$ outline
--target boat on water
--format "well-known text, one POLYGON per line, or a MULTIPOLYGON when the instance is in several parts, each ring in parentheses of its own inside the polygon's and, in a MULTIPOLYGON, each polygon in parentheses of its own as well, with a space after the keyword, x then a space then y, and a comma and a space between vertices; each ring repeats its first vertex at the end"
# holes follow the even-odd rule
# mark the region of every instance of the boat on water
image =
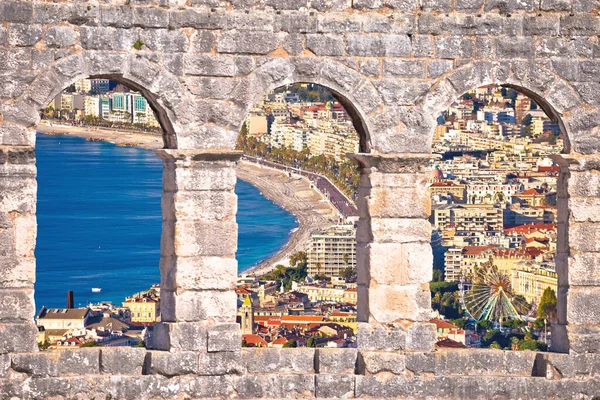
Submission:
POLYGON ((102 289, 97 287, 95 287, 91 289, 93 291, 91 292, 97 293, 101 292, 102 289))

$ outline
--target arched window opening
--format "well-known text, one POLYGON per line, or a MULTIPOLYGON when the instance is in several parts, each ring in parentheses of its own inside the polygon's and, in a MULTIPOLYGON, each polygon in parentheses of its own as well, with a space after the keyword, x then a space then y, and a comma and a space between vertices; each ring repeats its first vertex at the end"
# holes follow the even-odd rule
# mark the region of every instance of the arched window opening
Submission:
POLYGON ((37 215, 38 231, 36 246, 37 276, 35 287, 36 314, 35 321, 40 330, 39 342, 42 349, 56 349, 101 346, 151 346, 153 325, 160 320, 160 276, 159 269, 161 222, 162 163, 152 150, 163 147, 163 130, 149 102, 143 95, 118 82, 107 79, 82 79, 58 94, 40 113, 41 121, 37 128, 36 156, 38 191, 37 215))
POLYGON ((440 157, 433 162, 429 188, 431 200, 432 247, 434 254, 434 278, 431 284, 432 301, 440 346, 486 347, 519 350, 552 350, 552 325, 558 323, 557 297, 560 268, 556 267, 558 213, 557 198, 559 167, 551 157, 562 152, 566 139, 555 116, 550 117, 536 101, 514 88, 487 85, 466 93, 438 117, 432 149, 440 157))
POLYGON ((365 148, 364 135, 357 134, 355 115, 342 105, 329 89, 315 84, 304 83, 284 86, 270 92, 251 109, 242 127, 236 148, 245 153, 237 167, 237 182, 239 235, 237 256, 240 273, 236 290, 238 306, 237 319, 243 334, 242 347, 356 347, 357 316, 356 235, 357 209, 354 202, 358 192, 359 170, 347 155, 365 148))

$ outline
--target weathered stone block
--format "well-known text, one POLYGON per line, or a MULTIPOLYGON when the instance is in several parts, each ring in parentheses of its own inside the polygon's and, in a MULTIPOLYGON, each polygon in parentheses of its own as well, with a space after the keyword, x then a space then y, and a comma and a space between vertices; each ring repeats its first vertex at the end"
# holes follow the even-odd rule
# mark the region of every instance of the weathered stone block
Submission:
POLYGON ((225 28, 227 22, 226 15, 222 10, 214 9, 210 11, 187 9, 184 11, 172 11, 170 15, 170 28, 179 28, 190 27, 198 29, 206 29, 213 30, 225 28))
POLYGON ((569 244, 572 249, 583 252, 600 252, 600 223, 578 223, 574 222, 569 224, 569 244))
POLYGON ((6 378, 8 374, 8 372, 11 367, 11 356, 8 354, 0 354, 0 378, 6 378))
POLYGON ((237 211, 237 194, 226 191, 178 191, 171 196, 163 196, 162 201, 163 218, 168 219, 188 220, 221 221, 233 218, 237 211))
POLYGON ((200 54, 188 54, 184 56, 183 63, 183 70, 184 74, 193 76, 198 75, 202 76, 229 77, 235 76, 235 60, 233 56, 200 54))
POLYGON ((315 389, 315 375, 311 374, 290 375, 280 374, 274 375, 247 375, 235 378, 234 383, 234 387, 236 392, 240 398, 278 398, 289 397, 293 398, 298 397, 314 397, 315 389))
POLYGON ((363 247, 359 246, 360 252, 357 248, 357 262, 367 267, 369 272, 363 279, 359 279, 359 283, 368 284, 371 279, 378 284, 392 285, 393 284, 400 285, 421 284, 430 282, 432 278, 433 255, 429 243, 371 243, 363 247))
POLYGON ((38 331, 34 323, 2 323, 0 326, 0 354, 13 352, 16 353, 37 351, 38 349, 37 343, 38 331))
MULTIPOLYGON (((405 355, 405 368, 410 371, 416 374, 429 373, 434 373, 439 372, 440 367, 440 363, 444 358, 441 354, 437 354, 433 352, 426 353, 420 352, 407 352, 405 355)), ((448 354, 443 354, 443 356, 450 355, 448 351, 448 354)), ((456 367, 461 367, 457 365, 456 367)))
POLYGON ((111 348, 102 348, 101 353, 101 357, 100 372, 105 374, 116 375, 141 375, 146 355, 146 349, 142 348, 118 347, 111 348))
POLYGON ((145 28, 167 28, 169 25, 169 12, 163 9, 155 7, 137 7, 132 9, 133 26, 139 26, 145 28))
POLYGON ((226 398, 231 396, 233 392, 233 378, 230 376, 197 376, 189 384, 189 393, 194 398, 226 398))
POLYGON ((350 398, 354 398, 354 383, 355 377, 354 375, 326 374, 315 375, 315 397, 318 398, 346 399, 350 398))
POLYGON ((174 351, 198 351, 203 352, 207 350, 207 327, 205 323, 197 322, 158 322, 154 327, 153 345, 155 349, 159 350, 174 351))
POLYGON ((371 315, 378 323, 391 323, 402 320, 417 321, 428 321, 431 316, 431 296, 429 290, 429 283, 421 285, 382 285, 372 284, 369 290, 369 307, 371 315))
POLYGON ((42 36, 42 29, 38 26, 34 25, 14 24, 10 24, 7 31, 7 41, 10 46, 21 47, 27 47, 34 46, 37 42, 41 40, 42 36))
POLYGON ((373 84, 380 93, 383 99, 387 104, 412 106, 421 100, 425 95, 431 86, 430 82, 415 80, 407 80, 403 81, 395 80, 382 80, 380 81, 373 81, 373 84))
POLYGON ((90 26, 82 26, 79 31, 80 35, 81 46, 85 49, 106 51, 109 50, 129 50, 133 48, 133 45, 138 39, 137 35, 128 30, 118 28, 90 26))
POLYGON ((405 373, 406 367, 406 363, 405 354, 398 352, 374 351, 361 351, 360 353, 359 370, 361 374, 375 375, 381 372, 385 372, 395 374, 397 375, 405 373))
POLYGON ((149 358, 148 363, 148 371, 152 374, 159 374, 167 377, 190 374, 195 374, 199 371, 198 360, 198 353, 187 351, 173 352, 175 353, 156 351, 148 351, 149 358))
MULTIPOLYGON (((5 252, 0 245, 0 288, 33 288, 35 280, 35 258, 18 258, 14 256, 3 254, 5 252)), ((8 242, 9 247, 11 242, 8 242)))
MULTIPOLYGON (((222 351, 224 352, 203 353, 199 353, 199 364, 198 375, 238 375, 245 374, 247 371, 243 356, 239 351, 222 351)), ((241 338, 239 347, 241 348, 241 338)))
POLYGON ((383 78, 425 78, 426 74, 426 62, 418 60, 405 60, 383 59, 383 78))
POLYGON ((238 264, 236 258, 214 257, 182 257, 166 256, 161 258, 160 262, 161 276, 161 288, 173 291, 177 289, 194 290, 231 290, 235 288, 237 281, 237 268, 238 264))
MULTIPOLYGON (((571 285, 592 286, 600 286, 600 253, 573 253, 568 261, 568 280, 571 285)), ((567 274, 566 270, 562 273, 567 274)))
POLYGON ((89 349, 65 349, 61 351, 58 361, 58 374, 63 375, 100 374, 100 349, 95 349, 91 348, 89 349))
POLYGON ((342 36, 330 34, 309 34, 306 38, 306 43, 307 49, 319 56, 343 56, 345 51, 344 40, 342 36))
POLYGON ((12 361, 12 368, 16 371, 25 373, 33 377, 51 377, 58 376, 58 360, 59 354, 55 353, 41 352, 39 353, 19 353, 11 355, 12 361))
MULTIPOLYGON (((453 62, 450 60, 430 60, 427 64, 427 78, 435 78, 439 77, 452 70, 453 66, 453 62)), ((478 53, 479 56, 479 50, 478 53)))
POLYGON ((314 369, 315 349, 311 348, 282 349, 274 348, 251 348, 247 349, 242 349, 242 354, 244 361, 249 373, 272 373, 276 372, 283 373, 295 373, 310 374, 314 373, 314 369))
POLYGON ((592 324, 600 324, 600 287, 587 286, 589 287, 570 286, 567 295, 567 319, 570 324, 583 324, 587 323, 592 324))
POLYGON ((193 164, 188 168, 175 167, 174 163, 165 163, 165 172, 163 175, 163 190, 168 191, 174 191, 178 190, 185 191, 216 191, 220 190, 227 191, 233 191, 236 181, 236 172, 232 165, 225 163, 199 163, 193 164))
POLYGON ((35 307, 33 293, 32 289, 22 288, 24 289, 0 289, 0 321, 9 321, 13 322, 18 321, 30 321, 35 314, 35 307))
POLYGON ((5 1, 0 9, 2 12, 2 18, 3 22, 28 23, 32 23, 33 13, 33 5, 32 3, 16 1, 5 1))
POLYGON ((568 334, 569 354, 595 353, 600 353, 600 325, 596 324, 575 324, 569 323, 567 327, 568 334))
POLYGON ((364 35, 348 34, 346 44, 346 53, 350 56, 391 56, 406 57, 410 56, 411 48, 410 38, 406 35, 383 34, 379 35, 364 35))
POLYGON ((356 368, 357 356, 358 353, 357 349, 337 349, 318 348, 316 354, 317 372, 320 374, 354 374, 356 368))
POLYGON ((200 291, 180 290, 174 292, 162 290, 161 295, 161 317, 163 321, 170 322, 187 322, 202 321, 225 322, 234 322, 236 313, 236 296, 234 291, 227 291, 205 290, 200 291))
POLYGON ((208 329, 208 352, 240 351, 242 342, 242 334, 238 323, 231 323, 229 324, 221 324, 214 326, 210 326, 208 329))
POLYGON ((455 37, 441 37, 436 39, 436 53, 437 57, 445 59, 466 58, 474 58, 474 51, 475 47, 473 39, 453 36, 455 37))
POLYGON ((504 351, 504 365, 506 372, 510 375, 527 376, 532 376, 532 374, 537 354, 536 352, 524 351, 504 351))
POLYGON ((208 222, 200 221, 188 221, 177 221, 175 225, 175 234, 174 239, 175 253, 179 256, 187 257, 200 256, 231 256, 237 251, 237 223, 231 220, 225 221, 208 222))
POLYGON ((391 243, 429 243, 431 235, 431 225, 426 219, 410 218, 382 218, 372 217, 369 224, 365 224, 370 220, 364 219, 365 230, 359 225, 357 232, 357 242, 391 243))
POLYGON ((358 347, 361 351, 366 350, 404 350, 406 343, 406 330, 399 324, 388 324, 384 325, 376 323, 366 323, 360 322, 358 326, 357 341, 358 347))
POLYGON ((568 200, 568 205, 570 213, 572 217, 575 222, 600 222, 600 216, 597 211, 600 206, 600 198, 596 197, 570 197, 568 200))
MULTIPOLYGON (((406 346, 406 350, 417 351, 434 351, 434 345, 437 340, 437 333, 435 324, 425 323, 414 323, 408 327, 407 331, 406 346)), ((431 315, 430 304, 429 309, 422 311, 431 315)))
POLYGON ((259 32, 237 31, 227 31, 219 35, 217 39, 217 51, 221 53, 254 54, 267 54, 275 50, 280 45, 280 38, 275 34, 271 32, 259 32))

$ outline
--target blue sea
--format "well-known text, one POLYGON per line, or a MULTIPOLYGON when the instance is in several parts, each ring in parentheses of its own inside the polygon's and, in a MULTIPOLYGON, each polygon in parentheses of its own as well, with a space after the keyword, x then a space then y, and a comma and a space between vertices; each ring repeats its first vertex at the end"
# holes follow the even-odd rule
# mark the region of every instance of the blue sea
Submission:
MULTIPOLYGON (((38 201, 37 205, 38 233, 35 253, 37 260, 37 280, 35 286, 36 307, 65 307, 67 290, 74 290, 75 306, 83 306, 91 302, 110 301, 120 305, 126 296, 145 289, 160 281, 159 269, 161 222, 160 198, 161 194, 162 162, 153 151, 126 147, 103 142, 90 142, 80 138, 38 134, 36 150, 38 175, 38 201), (93 286, 102 288, 101 293, 92 293, 93 286)), ((238 251, 237 256, 240 272, 276 253, 288 240, 292 230, 298 226, 295 217, 276 204, 262 196, 258 189, 243 181, 238 181, 235 189, 239 199, 237 220, 239 225, 238 251)))

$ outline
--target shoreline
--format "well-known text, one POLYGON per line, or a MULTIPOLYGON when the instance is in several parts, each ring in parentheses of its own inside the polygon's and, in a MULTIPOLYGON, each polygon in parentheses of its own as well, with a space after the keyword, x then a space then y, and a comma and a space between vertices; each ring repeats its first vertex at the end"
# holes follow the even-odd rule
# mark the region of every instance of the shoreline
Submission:
POLYGON ((288 241, 276 254, 245 270, 238 273, 259 276, 271 271, 275 265, 282 264, 289 267, 288 260, 290 255, 296 252, 305 250, 305 245, 313 231, 326 228, 337 223, 338 213, 311 185, 307 179, 294 174, 290 177, 278 170, 241 160, 236 168, 238 178, 247 182, 258 188, 262 195, 283 207, 287 211, 294 215, 299 225, 291 234, 288 241))
POLYGON ((40 122, 36 127, 36 131, 49 135, 64 135, 80 137, 90 141, 102 141, 116 144, 118 146, 136 147, 149 150, 157 150, 163 148, 163 140, 161 135, 146 132, 142 132, 122 130, 114 130, 101 127, 87 127, 50 124, 46 122, 40 122))
MULTIPOLYGON (((299 226, 290 232, 288 241, 273 255, 243 271, 239 271, 237 275, 246 274, 258 276, 268 273, 278 264, 289 266, 288 260, 290 255, 296 252, 305 250, 305 245, 313 231, 326 228, 337 223, 339 213, 316 189, 312 188, 307 178, 294 174, 290 177, 280 170, 242 160, 236 167, 237 178, 247 182, 259 189, 262 195, 293 214, 299 226)), ((40 123, 35 130, 48 135, 64 135, 80 137, 90 141, 103 141, 122 146, 136 147, 151 150, 157 150, 163 148, 163 141, 160 135, 142 132, 123 131, 94 127, 90 128, 75 126, 57 125, 51 125, 47 123, 40 123)))

